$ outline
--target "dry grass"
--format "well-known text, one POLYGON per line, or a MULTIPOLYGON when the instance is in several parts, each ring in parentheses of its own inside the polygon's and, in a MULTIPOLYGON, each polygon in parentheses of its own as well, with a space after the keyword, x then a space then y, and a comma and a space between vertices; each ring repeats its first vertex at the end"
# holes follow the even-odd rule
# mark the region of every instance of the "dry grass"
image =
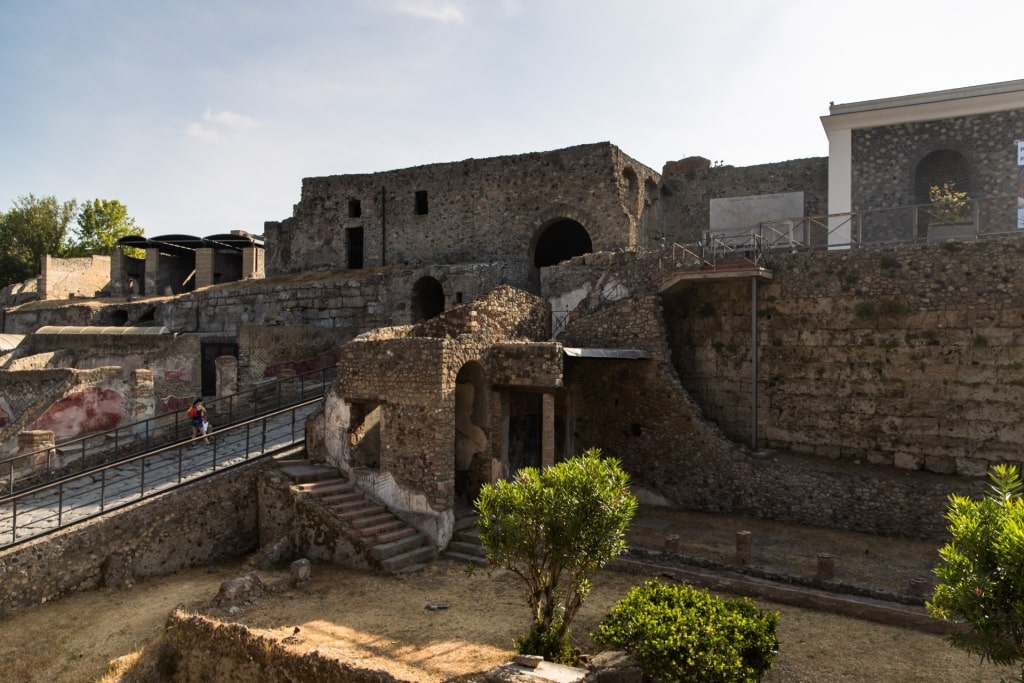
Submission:
MULTIPOLYGON (((285 573, 260 573, 275 588, 274 594, 235 616, 215 615, 247 625, 258 634, 286 641, 297 651, 314 650, 342 658, 361 667, 382 667, 402 679, 433 682, 490 668, 511 658, 511 638, 526 629, 528 615, 518 578, 506 572, 467 574, 460 565, 439 561, 424 571, 404 578, 384 577, 322 565, 313 566, 313 580, 300 587, 290 587, 285 573), (439 599, 451 603, 451 609, 429 612, 424 606, 439 599)), ((167 614, 178 604, 205 608, 222 581, 249 571, 242 565, 234 564, 143 581, 127 592, 96 591, 74 595, 4 619, 0 624, 0 670, 4 681, 90 681, 102 677, 111 661, 124 656, 117 666, 122 671, 161 635, 167 614)), ((769 683, 839 681, 995 682, 1015 671, 993 667, 950 647, 941 637, 820 612, 761 602, 762 607, 782 612, 779 628, 781 646, 776 665, 766 678, 769 683)), ((758 562, 804 567, 818 545, 830 539, 841 571, 857 567, 886 583, 886 574, 913 576, 936 545, 765 525, 753 529, 758 562), (856 564, 847 559, 846 552, 859 558, 856 564)), ((672 517, 640 515, 632 533, 661 544, 665 533, 686 532, 684 549, 730 557, 735 526, 755 527, 754 521, 697 515, 672 517)), ((592 649, 587 635, 615 602, 644 577, 605 571, 596 576, 595 587, 574 628, 575 643, 585 651, 592 649)))

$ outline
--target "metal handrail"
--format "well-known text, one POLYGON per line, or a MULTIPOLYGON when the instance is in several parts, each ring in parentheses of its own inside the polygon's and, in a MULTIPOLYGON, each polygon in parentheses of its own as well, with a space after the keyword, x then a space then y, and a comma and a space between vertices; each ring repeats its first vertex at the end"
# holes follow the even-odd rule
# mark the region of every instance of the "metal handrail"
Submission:
POLYGON ((957 240, 977 240, 1024 234, 1016 225, 1016 195, 1002 195, 990 197, 969 199, 969 207, 959 221, 938 223, 946 212, 940 202, 813 216, 803 216, 765 221, 753 226, 705 230, 701 242, 685 245, 673 244, 671 253, 675 267, 715 268, 720 261, 743 258, 757 265, 771 253, 778 250, 800 251, 879 246, 901 246, 957 240))
POLYGON ((321 396, 242 422, 217 432, 210 444, 197 445, 198 441, 186 440, 58 479, 0 499, 0 548, 9 547, 166 492, 180 486, 264 457, 304 441, 306 419, 323 400, 321 396))
MULTIPOLYGON (((43 482, 52 481, 69 472, 80 472, 98 464, 119 461, 150 450, 159 443, 165 443, 186 437, 192 428, 183 410, 171 411, 108 431, 76 438, 60 443, 53 447, 0 459, 0 489, 8 495, 43 482)), ((311 398, 323 396, 336 373, 336 368, 332 366, 282 379, 278 379, 242 392, 204 402, 212 424, 219 430, 240 420, 257 416, 311 398)))

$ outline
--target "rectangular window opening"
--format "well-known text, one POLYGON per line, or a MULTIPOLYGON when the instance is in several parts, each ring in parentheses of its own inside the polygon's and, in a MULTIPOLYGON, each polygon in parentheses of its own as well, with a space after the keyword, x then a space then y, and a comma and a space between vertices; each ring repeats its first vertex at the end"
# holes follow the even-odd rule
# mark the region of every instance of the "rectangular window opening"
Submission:
POLYGON ((348 217, 352 218, 356 218, 361 217, 361 203, 359 199, 350 199, 348 202, 348 217))
POLYGON ((363 268, 363 227, 346 229, 347 263, 348 269, 359 269, 363 268))
POLYGON ((423 190, 415 191, 415 215, 426 215, 428 212, 428 204, 427 191, 423 190))

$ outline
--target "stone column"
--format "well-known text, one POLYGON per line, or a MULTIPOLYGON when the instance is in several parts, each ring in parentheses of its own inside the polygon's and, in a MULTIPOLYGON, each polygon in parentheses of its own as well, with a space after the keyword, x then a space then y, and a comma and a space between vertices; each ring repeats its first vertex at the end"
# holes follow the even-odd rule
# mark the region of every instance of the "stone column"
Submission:
POLYGON ((146 249, 145 264, 145 274, 144 293, 148 296, 158 296, 161 294, 160 285, 160 252, 159 248, 151 247, 146 249))
POLYGON ((215 250, 211 248, 200 248, 195 250, 195 288, 197 289, 215 284, 215 250))
POLYGON ((750 531, 738 531, 736 534, 736 563, 743 565, 749 564, 752 558, 752 535, 750 531))
POLYGON ((125 296, 127 279, 124 273, 124 265, 125 257, 123 251, 119 248, 115 248, 110 256, 110 269, 109 286, 110 296, 117 297, 125 296))
POLYGON ((542 467, 548 467, 554 465, 555 445, 554 394, 549 392, 542 393, 542 421, 541 444, 541 461, 542 467))
POLYGON ((242 279, 247 279, 251 278, 262 279, 264 276, 264 271, 263 258, 264 252, 262 247, 247 247, 242 250, 242 271, 241 275, 242 279))
POLYGON ((238 392, 238 359, 232 355, 225 355, 215 358, 216 386, 215 391, 218 398, 232 396, 238 392))

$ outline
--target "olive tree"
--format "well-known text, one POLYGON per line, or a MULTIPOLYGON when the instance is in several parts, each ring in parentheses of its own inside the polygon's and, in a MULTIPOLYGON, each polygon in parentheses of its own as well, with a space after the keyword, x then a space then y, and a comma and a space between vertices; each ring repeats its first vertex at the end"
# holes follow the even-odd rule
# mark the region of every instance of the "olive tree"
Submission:
POLYGON ((615 459, 603 458, 599 449, 591 449, 580 455, 544 469, 526 468, 519 470, 513 480, 484 485, 476 503, 479 513, 478 528, 491 565, 507 568, 522 578, 527 587, 527 597, 533 621, 529 634, 516 639, 517 649, 522 653, 542 655, 552 661, 564 661, 570 656, 569 627, 590 589, 589 575, 626 549, 625 533, 637 507, 636 498, 629 492, 627 475, 615 459))
MULTIPOLYGON (((1016 465, 995 465, 989 474, 991 482, 989 493, 977 500, 955 494, 950 496, 947 517, 952 540, 940 549, 940 564, 933 570, 940 580, 931 601, 926 604, 932 616, 963 621, 967 628, 953 631, 947 637, 953 645, 995 664, 1010 665, 1024 660, 1024 500, 1021 496, 1022 481, 1016 465)), ((1019 679, 1024 680, 1024 669, 1019 679)))

